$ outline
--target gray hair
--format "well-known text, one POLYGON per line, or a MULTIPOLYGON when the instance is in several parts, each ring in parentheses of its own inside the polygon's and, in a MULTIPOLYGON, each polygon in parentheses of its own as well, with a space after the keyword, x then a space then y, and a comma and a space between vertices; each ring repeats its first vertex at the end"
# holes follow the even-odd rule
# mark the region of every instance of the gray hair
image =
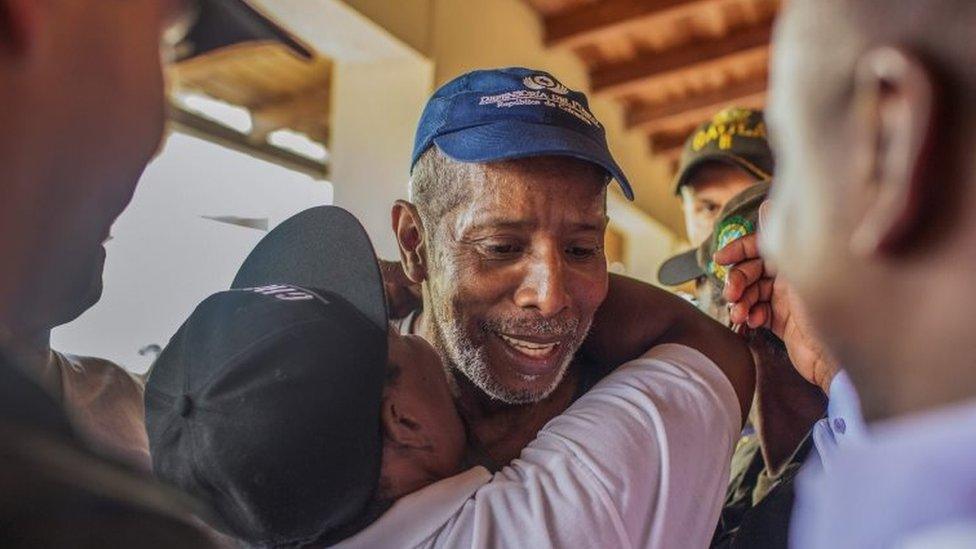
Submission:
MULTIPOLYGON (((422 154, 415 165, 410 182, 409 199, 416 206, 424 224, 430 230, 435 230, 439 221, 470 199, 472 181, 484 177, 484 163, 456 161, 450 158, 438 149, 436 144, 422 154)), ((583 160, 569 159, 590 167, 601 178, 604 185, 610 182, 611 176, 602 168, 583 160)), ((542 156, 516 159, 506 162, 522 162, 537 163, 551 161, 553 157, 542 156)), ((567 157, 561 157, 565 162, 567 157)))
POLYGON ((416 207, 425 226, 430 230, 436 230, 439 221, 470 199, 470 181, 482 173, 481 164, 460 162, 449 158, 436 147, 432 146, 421 155, 414 168, 410 182, 409 199, 416 207))

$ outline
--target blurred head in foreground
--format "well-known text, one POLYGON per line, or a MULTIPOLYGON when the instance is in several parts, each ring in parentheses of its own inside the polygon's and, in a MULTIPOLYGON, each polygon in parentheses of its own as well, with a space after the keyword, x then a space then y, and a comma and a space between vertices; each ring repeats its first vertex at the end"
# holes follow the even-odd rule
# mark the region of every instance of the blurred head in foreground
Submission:
POLYGON ((928 408, 976 396, 976 369, 971 367, 976 348, 971 328, 976 292, 969 291, 976 262, 976 159, 972 153, 976 123, 976 52, 970 44, 976 17, 976 4, 967 0, 892 2, 885 0, 795 0, 787 6, 776 30, 768 118, 778 165, 770 219, 762 234, 764 250, 808 305, 817 326, 858 385, 867 417, 880 418, 928 408))
POLYGON ((3 107, 3 126, 0 130, 0 179, 3 191, 0 213, 0 329, 27 334, 69 322, 100 299, 105 250, 102 246, 114 221, 129 202, 143 170, 160 145, 164 129, 165 111, 162 57, 176 57, 175 50, 193 55, 246 40, 271 39, 283 41, 304 56, 310 53, 244 0, 0 0, 0 103, 3 107))

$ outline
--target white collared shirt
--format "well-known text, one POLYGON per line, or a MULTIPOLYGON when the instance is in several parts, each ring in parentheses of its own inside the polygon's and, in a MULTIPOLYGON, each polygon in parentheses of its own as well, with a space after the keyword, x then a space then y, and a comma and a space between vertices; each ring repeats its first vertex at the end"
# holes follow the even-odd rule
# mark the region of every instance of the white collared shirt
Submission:
POLYGON ((670 344, 655 347, 640 358, 620 367, 550 422, 510 465, 493 475, 479 466, 406 496, 368 528, 341 543, 339 547, 533 547, 662 548, 707 547, 718 518, 728 478, 730 458, 741 424, 741 411, 732 385, 715 364, 701 353, 686 346, 670 344))

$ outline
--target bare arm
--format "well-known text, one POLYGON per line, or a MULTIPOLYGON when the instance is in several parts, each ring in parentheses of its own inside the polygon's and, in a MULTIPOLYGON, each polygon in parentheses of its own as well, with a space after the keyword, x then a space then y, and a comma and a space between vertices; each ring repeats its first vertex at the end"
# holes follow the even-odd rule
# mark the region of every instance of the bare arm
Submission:
POLYGON ((666 343, 677 343, 696 349, 716 363, 730 381, 739 399, 743 419, 747 416, 752 401, 755 384, 755 370, 752 356, 745 342, 730 330, 708 317, 686 301, 670 293, 634 279, 611 274, 608 295, 596 314, 592 329, 580 352, 584 359, 594 363, 614 367, 638 357, 655 345, 666 343))

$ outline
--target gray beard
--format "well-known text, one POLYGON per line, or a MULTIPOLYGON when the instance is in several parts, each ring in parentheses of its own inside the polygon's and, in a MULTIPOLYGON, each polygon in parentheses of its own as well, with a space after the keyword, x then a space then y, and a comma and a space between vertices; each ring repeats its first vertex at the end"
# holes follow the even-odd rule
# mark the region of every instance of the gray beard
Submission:
MULTIPOLYGON (((486 350, 475 345, 467 335, 457 316, 451 313, 448 306, 435 306, 430 308, 432 325, 434 332, 434 345, 451 369, 459 371, 480 390, 492 399, 509 404, 529 404, 543 400, 552 394, 564 378, 579 346, 589 330, 591 322, 586 327, 572 351, 566 354, 551 384, 541 391, 506 387, 493 376, 486 350)), ((518 374, 527 381, 531 381, 534 377, 518 374)))

